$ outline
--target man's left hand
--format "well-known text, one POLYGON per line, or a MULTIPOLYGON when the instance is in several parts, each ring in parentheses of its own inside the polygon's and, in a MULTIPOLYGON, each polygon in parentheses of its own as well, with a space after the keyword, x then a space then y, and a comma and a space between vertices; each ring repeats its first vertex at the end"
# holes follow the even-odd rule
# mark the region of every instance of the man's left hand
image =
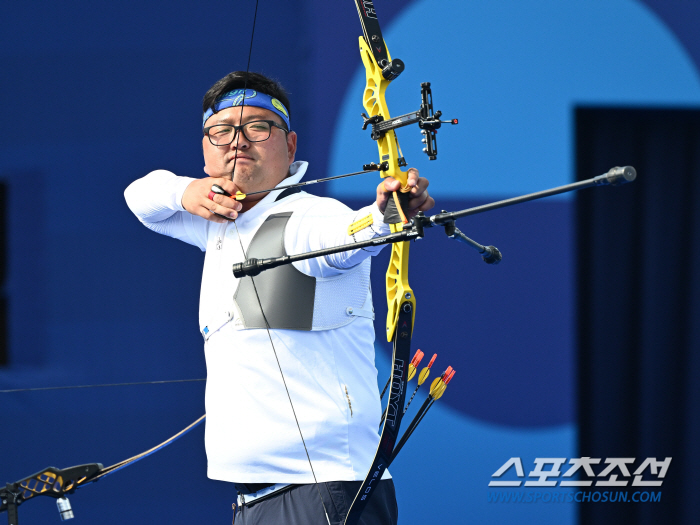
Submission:
MULTIPOLYGON (((427 189, 429 185, 429 181, 425 178, 419 177, 419 173, 417 169, 409 167, 407 184, 411 189, 409 193, 410 197, 408 207, 403 212, 410 218, 414 217, 420 210, 424 212, 432 208, 435 204, 434 199, 429 196, 427 189)), ((376 202, 381 212, 384 213, 387 203, 392 196, 392 192, 401 190, 401 186, 400 182, 391 177, 387 177, 377 186, 377 197, 376 202)))

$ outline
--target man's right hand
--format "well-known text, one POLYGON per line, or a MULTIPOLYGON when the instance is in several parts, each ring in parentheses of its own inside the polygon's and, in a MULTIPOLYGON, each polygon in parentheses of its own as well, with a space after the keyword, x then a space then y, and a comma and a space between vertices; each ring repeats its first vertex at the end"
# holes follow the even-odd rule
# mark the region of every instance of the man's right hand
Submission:
POLYGON ((210 178, 198 179, 188 185, 182 197, 181 203, 185 210, 194 215, 200 216, 207 220, 218 223, 226 222, 226 219, 218 215, 232 219, 236 219, 242 207, 241 203, 230 197, 217 194, 213 195, 213 200, 209 198, 209 194, 215 184, 219 186, 229 193, 235 195, 237 188, 233 182, 226 178, 210 178))

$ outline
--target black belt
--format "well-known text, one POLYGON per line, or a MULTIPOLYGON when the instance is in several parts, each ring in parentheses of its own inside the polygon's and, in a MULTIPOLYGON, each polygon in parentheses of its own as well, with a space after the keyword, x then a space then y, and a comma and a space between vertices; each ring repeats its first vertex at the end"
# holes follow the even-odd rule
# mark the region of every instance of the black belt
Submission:
POLYGON ((241 483, 235 483, 234 485, 238 494, 246 495, 256 493, 259 491, 272 486, 276 483, 247 483, 249 484, 241 483))

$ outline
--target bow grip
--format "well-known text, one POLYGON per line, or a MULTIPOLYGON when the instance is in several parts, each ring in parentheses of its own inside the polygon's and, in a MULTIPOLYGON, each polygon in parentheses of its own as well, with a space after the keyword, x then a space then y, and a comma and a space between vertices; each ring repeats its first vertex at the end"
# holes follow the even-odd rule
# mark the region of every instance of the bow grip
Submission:
POLYGON ((410 192, 397 191, 392 193, 392 196, 387 203, 384 214, 384 220, 385 224, 394 224, 401 223, 405 224, 409 221, 405 211, 408 210, 408 203, 410 199, 410 192))

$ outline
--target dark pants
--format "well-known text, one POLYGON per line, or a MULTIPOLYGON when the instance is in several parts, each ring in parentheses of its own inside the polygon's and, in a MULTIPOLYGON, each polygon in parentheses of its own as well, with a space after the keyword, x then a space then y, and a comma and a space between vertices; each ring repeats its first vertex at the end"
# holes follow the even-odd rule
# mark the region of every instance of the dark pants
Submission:
MULTIPOLYGON (((244 505, 235 516, 235 525, 328 525, 319 496, 319 491, 332 525, 342 525, 361 483, 360 481, 339 481, 314 484, 296 485, 291 488, 244 505)), ((398 520, 398 511, 393 480, 389 479, 380 481, 361 516, 360 525, 396 525, 398 520)))

